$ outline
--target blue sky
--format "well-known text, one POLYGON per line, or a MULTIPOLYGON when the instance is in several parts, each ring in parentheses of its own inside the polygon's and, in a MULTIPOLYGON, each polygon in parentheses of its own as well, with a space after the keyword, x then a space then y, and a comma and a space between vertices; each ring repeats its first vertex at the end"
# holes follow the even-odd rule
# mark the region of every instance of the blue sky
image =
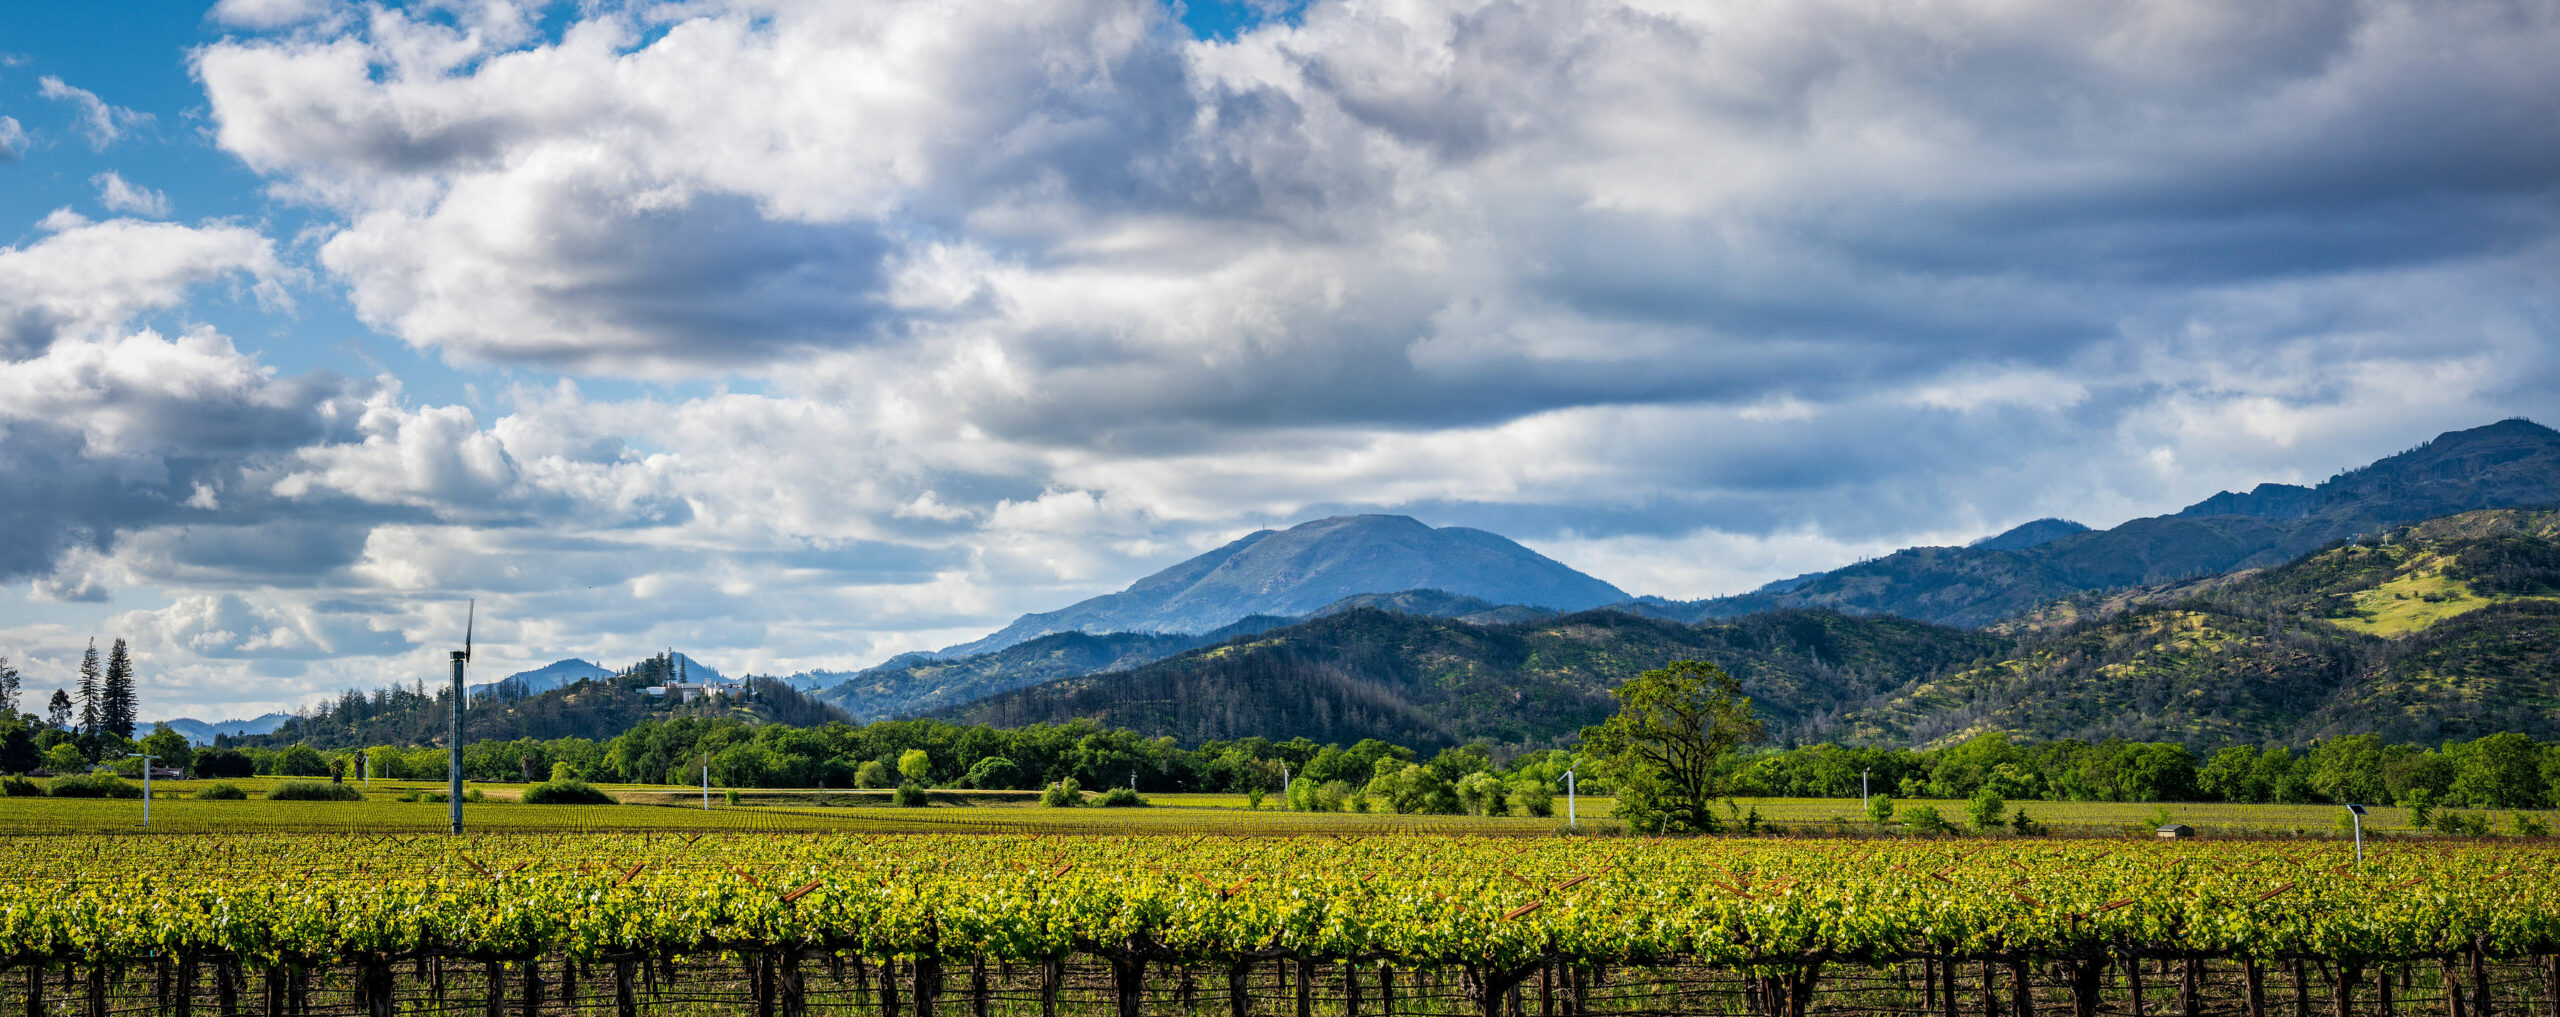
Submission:
POLYGON ((49 690, 92 636, 134 640, 150 716, 243 714, 430 671, 466 597, 480 597, 493 670, 681 648, 730 672, 857 667, 1107 590, 1255 528, 1376 510, 1493 529, 1634 592, 1703 597, 1913 544, 1962 542, 2046 514, 2104 526, 2263 481, 2310 481, 2452 430, 2519 414, 2552 422, 2560 262, 2559 14, 2523 1, 2281 8, 2031 3, 1722 5, 1637 2, 1163 5, 1147 0, 932 5, 720 0, 688 5, 224 0, 218 4, 6 4, 0 23, 0 492, 0 652, 49 690))

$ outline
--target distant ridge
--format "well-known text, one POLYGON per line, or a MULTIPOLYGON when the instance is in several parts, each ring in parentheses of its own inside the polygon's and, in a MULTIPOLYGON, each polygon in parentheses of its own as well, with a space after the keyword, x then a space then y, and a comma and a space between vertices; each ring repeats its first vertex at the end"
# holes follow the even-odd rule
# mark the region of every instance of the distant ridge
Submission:
POLYGON ((1518 605, 1562 611, 1578 610, 1626 600, 1627 593, 1491 532, 1461 527, 1434 528, 1404 515, 1357 515, 1320 519, 1279 531, 1259 531, 1142 579, 1120 592, 1093 598, 1056 611, 1025 615, 995 634, 939 651, 943 658, 959 658, 998 650, 1057 631, 1200 634, 1258 614, 1294 618, 1355 595, 1435 590, 1496 605, 1518 605))
POLYGON ((2043 518, 2023 524, 1996 535, 1975 541, 1966 546, 1971 548, 1991 550, 2022 550, 2043 545, 2079 533, 2089 532, 2091 528, 2078 522, 2056 518, 2043 518))
POLYGON ((2416 448, 2340 474, 2315 487, 2267 484, 2244 493, 2221 492, 2175 514, 2133 520, 2108 530, 2079 532, 2014 547, 2041 533, 2010 539, 2016 530, 1972 547, 1917 547, 1831 571, 1776 583, 1748 594, 1682 603, 1647 597, 1631 606, 1644 614, 1681 620, 1734 617, 1767 610, 1816 608, 1896 615, 1941 624, 1981 626, 2075 593, 2150 585, 2285 562, 2327 543, 2418 521, 2475 510, 2560 505, 2560 432, 2520 418, 2447 434, 2416 448))
POLYGON ((231 720, 208 722, 190 718, 178 718, 163 722, 194 745, 209 745, 220 735, 261 735, 274 731, 293 718, 291 713, 275 712, 246 720, 231 720))

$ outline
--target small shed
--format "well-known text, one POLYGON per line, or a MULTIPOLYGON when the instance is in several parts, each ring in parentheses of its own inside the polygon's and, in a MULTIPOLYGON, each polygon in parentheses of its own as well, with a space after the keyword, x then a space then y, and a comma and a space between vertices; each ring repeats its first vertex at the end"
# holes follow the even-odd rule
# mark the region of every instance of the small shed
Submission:
POLYGON ((2195 835, 2195 831, 2191 826, 2175 823, 2161 826, 2157 830, 2157 836, 2164 839, 2179 839, 2190 838, 2195 835))

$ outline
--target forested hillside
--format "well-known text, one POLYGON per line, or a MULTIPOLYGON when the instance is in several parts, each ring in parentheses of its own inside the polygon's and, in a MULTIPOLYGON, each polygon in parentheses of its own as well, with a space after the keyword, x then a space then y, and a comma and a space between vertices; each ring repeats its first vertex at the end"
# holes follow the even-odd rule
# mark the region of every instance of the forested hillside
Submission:
MULTIPOLYGON (((840 711, 802 695, 777 678, 747 678, 742 694, 704 697, 682 704, 640 690, 667 679, 643 666, 605 680, 589 680, 528 697, 473 696, 464 715, 466 741, 575 738, 609 739, 645 721, 688 717, 811 726, 849 719, 840 711)), ((300 743, 323 749, 376 745, 441 745, 449 743, 452 704, 449 687, 430 691, 394 686, 367 693, 355 689, 296 716, 268 734, 220 737, 222 745, 280 747, 300 743)))
POLYGON ((1825 736, 1865 742, 1933 744, 1994 730, 2031 738, 2122 738, 2207 744, 2300 743, 2347 734, 2376 733, 2395 741, 2429 742, 2512 730, 2547 738, 2560 733, 2560 512, 2491 511, 2464 514, 2389 531, 2372 540, 2326 548, 2279 568, 2098 598, 2069 599, 2003 627, 2023 637, 2013 658, 1934 681, 1918 681, 1851 715, 1825 736))
POLYGON ((951 720, 1004 726, 1085 717, 1149 733, 1196 741, 1278 733, 1346 743, 1372 738, 1425 747, 1481 740, 1510 744, 1544 744, 1566 739, 1615 710, 1610 690, 1637 672, 1683 658, 1714 659, 1742 678, 1776 733, 1820 725, 1842 708, 1906 683, 1910 676, 1940 674, 2006 652, 2007 638, 1888 618, 1854 618, 1826 612, 1778 612, 1727 622, 1691 626, 1604 609, 1527 623, 1484 625, 1358 608, 1119 673, 1069 679, 942 711, 951 720))

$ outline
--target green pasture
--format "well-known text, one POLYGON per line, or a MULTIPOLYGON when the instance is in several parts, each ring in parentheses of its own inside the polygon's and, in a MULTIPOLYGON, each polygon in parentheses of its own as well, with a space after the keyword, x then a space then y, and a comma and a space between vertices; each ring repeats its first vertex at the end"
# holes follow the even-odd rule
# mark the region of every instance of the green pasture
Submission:
MULTIPOLYGON (((466 828, 493 831, 788 831, 1115 834, 1479 834, 1545 836, 1565 831, 1562 800, 1553 818, 1288 812, 1272 794, 1258 811, 1240 794, 1157 794, 1146 809, 1045 808, 1027 791, 933 791, 927 808, 898 808, 880 790, 742 789, 734 806, 718 787, 704 810, 700 788, 656 785, 602 785, 623 804, 606 806, 524 805, 517 801, 525 785, 474 784, 485 800, 464 804, 466 828)), ((413 792, 443 792, 442 782, 384 780, 355 785, 368 796, 364 802, 265 801, 262 795, 287 778, 259 777, 228 780, 251 795, 247 801, 195 801, 207 780, 157 781, 153 787, 151 833, 371 832, 392 836, 445 830, 449 808, 443 802, 398 800, 413 792)), ((2009 803, 2059 834, 2073 836, 2148 836, 2162 818, 2194 827, 2200 836, 2334 836, 2344 811, 2337 806, 2185 803, 2027 802, 2009 803)), ((0 798, 0 836, 142 832, 140 800, 0 798)), ((1863 837, 1902 834, 1900 823, 1872 824, 1856 799, 1737 799, 1729 813, 1738 831, 1756 811, 1762 834, 1863 837)), ((2364 826, 2370 836, 2433 836, 2413 829, 2406 809, 2374 808, 2364 826)), ((1579 802, 1581 828, 1592 833, 1620 832, 1607 798, 1586 797, 1579 802)), ((1896 803, 1898 819, 1925 805, 1961 825, 1966 802, 1903 800, 1896 803)), ((2489 815, 2493 831, 2511 829, 2505 813, 2489 815)))

